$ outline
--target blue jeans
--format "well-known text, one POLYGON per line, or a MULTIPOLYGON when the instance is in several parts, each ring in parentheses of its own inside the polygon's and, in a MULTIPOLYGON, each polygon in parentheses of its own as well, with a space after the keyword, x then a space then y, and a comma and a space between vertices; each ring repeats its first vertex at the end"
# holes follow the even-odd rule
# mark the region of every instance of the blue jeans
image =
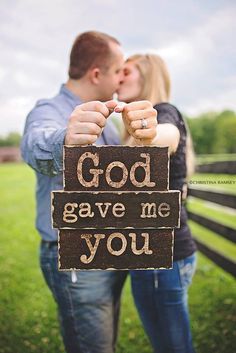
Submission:
POLYGON ((196 263, 196 255, 194 254, 184 259, 173 263, 173 269, 169 270, 139 270, 131 271, 131 277, 132 289, 135 302, 137 308, 145 330, 151 342, 155 353, 193 353, 194 351, 192 344, 188 307, 188 289, 195 271, 196 263))
POLYGON ((120 305, 120 298, 122 289, 127 273, 126 271, 79 271, 75 272, 67 271, 58 271, 58 264, 57 245, 54 245, 42 243, 40 250, 40 261, 42 272, 58 306, 59 319, 64 343, 67 353, 110 353, 114 352, 117 335, 118 322, 120 305))

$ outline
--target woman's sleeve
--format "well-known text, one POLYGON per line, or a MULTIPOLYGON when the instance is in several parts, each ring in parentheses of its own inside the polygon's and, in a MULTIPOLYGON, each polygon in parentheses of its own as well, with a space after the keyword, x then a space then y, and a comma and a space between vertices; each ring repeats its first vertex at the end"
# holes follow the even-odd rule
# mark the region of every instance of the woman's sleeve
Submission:
POLYGON ((154 107, 157 111, 158 112, 157 119, 159 124, 169 123, 175 125, 178 129, 179 127, 180 120, 179 118, 179 114, 180 114, 176 108, 170 104, 166 103, 162 103, 155 106, 154 107))

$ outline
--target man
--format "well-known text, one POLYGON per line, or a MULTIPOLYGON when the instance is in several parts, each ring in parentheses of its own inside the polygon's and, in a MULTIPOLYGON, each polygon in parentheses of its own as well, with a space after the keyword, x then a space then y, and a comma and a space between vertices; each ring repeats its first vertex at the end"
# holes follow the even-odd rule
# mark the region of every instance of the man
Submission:
MULTIPOLYGON (((71 50, 69 72, 69 78, 66 84, 62 86, 58 95, 51 99, 46 99, 38 101, 35 107, 28 115, 22 142, 22 152, 24 160, 36 171, 37 181, 37 217, 36 226, 42 238, 40 253, 41 268, 47 283, 57 303, 62 335, 67 353, 114 353, 117 331, 121 291, 126 277, 126 271, 94 271, 58 272, 57 245, 57 232, 51 228, 50 191, 63 188, 62 179, 62 156, 63 144, 70 144, 83 145, 96 143, 96 145, 116 145, 120 142, 112 123, 107 119, 118 103, 110 99, 117 90, 123 77, 123 55, 119 42, 111 36, 97 32, 85 32, 77 37, 71 50)), ((156 133, 156 112, 148 101, 131 103, 124 107, 122 115, 126 125, 130 126, 130 134, 137 138, 152 139, 156 133), (132 125, 132 120, 141 120, 146 118, 148 127, 145 131, 132 125)))

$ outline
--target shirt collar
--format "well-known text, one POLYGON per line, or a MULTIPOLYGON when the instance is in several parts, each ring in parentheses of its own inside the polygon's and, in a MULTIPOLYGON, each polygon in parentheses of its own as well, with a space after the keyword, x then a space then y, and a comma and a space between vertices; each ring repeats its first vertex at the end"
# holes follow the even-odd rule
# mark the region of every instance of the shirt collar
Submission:
POLYGON ((77 105, 82 103, 81 99, 73 93, 67 88, 65 84, 62 84, 60 90, 60 94, 66 95, 68 97, 73 100, 74 104, 77 105))

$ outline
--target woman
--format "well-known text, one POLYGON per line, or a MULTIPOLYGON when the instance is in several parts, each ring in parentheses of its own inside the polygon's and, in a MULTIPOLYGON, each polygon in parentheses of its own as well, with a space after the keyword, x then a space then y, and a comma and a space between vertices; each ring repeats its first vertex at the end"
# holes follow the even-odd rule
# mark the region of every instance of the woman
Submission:
MULTIPOLYGON (((188 288, 195 270, 196 260, 196 247, 187 223, 187 215, 184 205, 182 205, 181 214, 181 227, 175 231, 173 270, 141 270, 131 271, 132 290, 137 308, 147 334, 156 353, 194 353, 191 336, 188 307, 188 288)), ((172 105, 168 103, 170 95, 170 78, 164 61, 158 55, 134 55, 127 60, 124 70, 124 77, 118 93, 119 99, 127 103, 139 100, 150 100, 158 113, 157 135, 151 143, 160 146, 169 146, 170 155, 170 189, 177 189, 181 191, 184 198, 187 172, 186 163, 186 149, 187 133, 184 121, 179 111, 172 105)), ((141 140, 131 137, 128 144, 142 144, 141 140)), ((145 123, 140 129, 148 128, 149 122, 147 118, 145 123)), ((130 124, 141 124, 140 120, 130 124)), ((125 125, 128 131, 131 126, 125 125)))

